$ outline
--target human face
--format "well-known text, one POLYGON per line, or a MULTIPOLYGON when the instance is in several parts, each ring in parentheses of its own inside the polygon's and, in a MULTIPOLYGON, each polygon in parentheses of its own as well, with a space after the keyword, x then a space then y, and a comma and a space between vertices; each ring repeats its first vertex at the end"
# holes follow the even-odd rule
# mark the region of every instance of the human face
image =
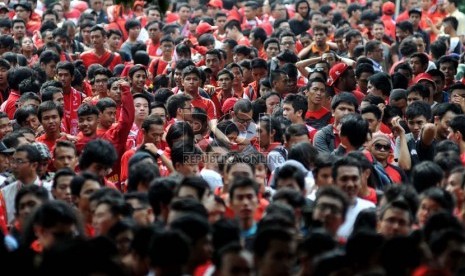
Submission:
POLYGON ((396 37, 397 37, 399 41, 401 41, 406 38, 409 34, 408 32, 404 31, 399 28, 396 28, 396 37))
POLYGON ((413 39, 417 46, 417 52, 424 53, 426 48, 426 45, 423 39, 424 38, 418 38, 414 37, 413 39))
POLYGON ((252 74, 254 81, 259 81, 267 75, 267 70, 264 68, 253 68, 252 70, 252 74))
POLYGON ((119 218, 116 216, 111 212, 109 204, 103 203, 98 205, 93 215, 92 225, 95 231, 95 236, 106 235, 111 227, 119 221, 119 218))
POLYGON ((279 105, 280 101, 280 97, 276 95, 272 95, 274 96, 271 96, 266 99, 266 103, 267 113, 269 115, 271 115, 275 107, 279 105))
POLYGON ((166 122, 166 117, 167 117, 165 109, 161 107, 156 107, 151 109, 151 114, 155 116, 157 116, 163 119, 164 122, 166 122))
POLYGON ((129 29, 128 33, 128 37, 133 40, 136 40, 139 35, 141 31, 141 27, 139 26, 135 26, 137 27, 134 27, 130 29, 129 29))
POLYGON ((240 111, 236 113, 233 113, 233 120, 236 125, 239 129, 241 131, 246 131, 252 121, 253 111, 247 112, 240 112, 240 111))
POLYGON ((460 132, 456 132, 452 129, 449 126, 448 130, 448 134, 447 139, 452 141, 457 144, 460 144, 461 140, 460 132))
POLYGON ((442 210, 441 206, 435 201, 429 198, 425 198, 421 200, 419 208, 417 212, 417 220, 420 227, 423 227, 427 220, 434 214, 442 210))
POLYGON ((104 110, 104 111, 100 113, 99 118, 100 123, 105 129, 109 129, 114 122, 115 124, 116 118, 116 107, 109 107, 104 110))
POLYGON ((257 260, 257 265, 260 275, 292 275, 291 271, 295 263, 295 255, 296 245, 294 241, 288 242, 282 241, 277 239, 271 241, 268 246, 268 249, 263 257, 257 260))
POLYGON ((219 76, 217 81, 220 88, 224 91, 230 91, 232 88, 232 80, 228 74, 224 74, 219 76))
POLYGON ((315 182, 318 187, 322 187, 330 185, 334 184, 333 183, 332 172, 332 168, 330 167, 324 167, 319 169, 317 174, 315 178, 315 182))
POLYGON ((372 74, 367 72, 363 72, 357 80, 357 84, 360 90, 364 93, 368 93, 368 78, 373 75, 372 74))
POLYGON ((352 104, 344 103, 340 103, 333 111, 333 113, 335 120, 336 125, 342 117, 347 114, 354 113, 355 113, 355 108, 352 104))
POLYGON ((375 116, 373 113, 364 113, 366 114, 362 114, 362 118, 368 122, 369 128, 372 133, 375 133, 377 130, 380 122, 379 121, 375 116))
POLYGON ((279 53, 280 48, 278 43, 270 43, 266 46, 268 47, 265 49, 268 59, 271 59, 272 57, 276 57, 279 53))
POLYGON ((383 47, 381 43, 371 54, 371 58, 376 61, 378 62, 382 62, 384 58, 383 53, 383 47))
POLYGON ((0 154, 0 173, 6 172, 6 171, 10 169, 10 158, 11 156, 4 154, 0 154))
POLYGON ((267 129, 265 124, 262 121, 259 125, 259 126, 257 129, 257 135, 259 139, 259 143, 260 147, 264 149, 268 148, 268 147, 272 141, 272 136, 273 138, 274 133, 270 133, 270 130, 267 129))
POLYGON ((18 18, 20 18, 26 21, 28 20, 31 14, 31 13, 32 12, 28 11, 22 7, 17 7, 15 10, 15 12, 18 18))
MULTIPOLYGON (((90 37, 92 45, 97 49, 98 47, 99 49, 104 46, 104 44, 106 41, 105 37, 103 36, 101 31, 99 30, 98 30, 90 33, 90 37)), ((100 0, 96 0, 94 1, 98 1, 100 0)))
POLYGON ((145 130, 144 133, 144 142, 147 143, 154 143, 157 147, 160 146, 164 132, 164 130, 163 125, 161 125, 152 124, 150 127, 149 131, 145 133, 145 130))
POLYGON ((258 200, 256 192, 252 187, 242 187, 236 189, 231 199, 231 207, 234 212, 235 216, 242 220, 248 220, 253 219, 254 214, 256 209, 258 205, 258 200))
POLYGON ((293 104, 285 103, 283 105, 283 117, 286 118, 293 123, 295 123, 299 122, 302 118, 302 111, 299 111, 296 113, 292 105, 293 104))
POLYGON ((240 68, 236 67, 234 67, 231 69, 232 75, 233 73, 234 78, 232 82, 232 85, 236 87, 238 86, 242 86, 243 77, 240 68))
POLYGON ((343 203, 339 200, 335 198, 328 196, 321 196, 316 200, 313 215, 313 220, 321 222, 323 226, 331 235, 335 236, 339 227, 343 224, 344 220, 343 207, 343 203))
POLYGON ((281 49, 282 51, 287 50, 292 51, 290 52, 295 52, 295 42, 293 37, 291 36, 284 36, 286 37, 282 37, 280 43, 281 49))
POLYGON ((374 23, 373 27, 372 32, 375 38, 375 39, 379 40, 383 40, 382 39, 384 35, 385 29, 383 25, 374 23))
POLYGON ((354 71, 351 69, 349 69, 345 72, 343 80, 345 84, 345 88, 347 91, 351 91, 355 90, 357 82, 356 83, 355 75, 354 71))
POLYGON ((148 13, 147 18, 147 22, 150 22, 155 20, 160 21, 161 19, 161 15, 159 11, 157 10, 150 10, 148 13))
POLYGON ((149 114, 149 105, 148 101, 144 98, 139 97, 134 99, 135 113, 135 118, 138 120, 143 121, 149 114))
POLYGON ((446 83, 450 83, 454 81, 454 77, 455 77, 457 71, 453 64, 449 62, 444 62, 446 63, 441 63, 439 67, 440 70, 445 76, 446 83))
POLYGON ((421 97, 419 93, 415 92, 410 93, 407 97, 407 104, 409 105, 416 101, 426 101, 427 99, 426 100, 421 97))
POLYGON ((456 173, 450 174, 447 180, 447 183, 446 190, 455 196, 457 203, 462 203, 464 199, 464 191, 462 185, 464 184, 463 182, 464 180, 463 175, 460 171, 456 173))
POLYGON ((43 204, 43 201, 34 195, 32 194, 25 194, 20 200, 18 206, 17 214, 19 221, 23 226, 25 224, 30 217, 31 214, 39 207, 43 204))
POLYGON ((306 3, 300 3, 297 8, 297 12, 304 18, 306 18, 308 14, 309 8, 308 4, 306 3))
POLYGON ((165 57, 169 59, 172 55, 173 53, 174 45, 173 43, 168 41, 164 41, 160 46, 162 53, 165 57))
POLYGON ((361 187, 361 177, 359 168, 351 166, 342 166, 337 169, 337 175, 335 179, 335 184, 340 188, 348 195, 351 200, 354 200, 357 196, 361 187))
POLYGON ((391 145, 385 141, 377 141, 377 142, 373 144, 371 148, 371 152, 378 161, 383 162, 381 161, 386 161, 390 154, 391 150, 391 145))
POLYGON ((95 134, 99 123, 99 119, 97 115, 93 115, 80 116, 78 119, 78 127, 79 129, 84 135, 89 137, 95 134))
POLYGON ((32 39, 28 37, 24 37, 21 43, 22 51, 28 52, 32 52, 34 48, 34 45, 32 39))
POLYGON ((11 123, 8 117, 5 117, 0 119, 0 139, 1 139, 6 135, 12 132, 13 130, 12 124, 11 123))
POLYGON ((247 164, 243 163, 236 163, 238 164, 234 164, 226 174, 226 176, 224 180, 226 186, 227 185, 231 183, 232 183, 235 178, 239 177, 243 177, 254 178, 254 172, 251 167, 247 164))
POLYGON ((74 170, 77 164, 77 159, 76 152, 73 148, 65 147, 56 147, 54 151, 53 163, 54 167, 58 170, 64 168, 69 168, 72 170, 74 170))
POLYGON ((65 175, 67 176, 62 176, 57 179, 56 182, 56 188, 52 188, 52 193, 54 197, 56 200, 60 200, 66 202, 70 204, 72 203, 71 190, 70 185, 71 181, 74 177, 72 176, 65 175))
POLYGON ((424 72, 425 70, 425 69, 420 60, 418 57, 412 57, 409 62, 412 69, 414 75, 416 75, 424 72))
POLYGON ((38 165, 37 162, 32 162, 29 160, 27 152, 23 151, 16 151, 13 155, 12 159, 10 161, 12 171, 17 180, 24 181, 24 179, 29 177, 35 175, 36 171, 38 165))
POLYGON ((8 70, 6 68, 2 67, 0 67, 0 84, 2 84, 0 85, 7 84, 7 74, 8 70))
POLYGON ((114 49, 118 48, 121 41, 121 37, 115 34, 112 34, 108 39, 108 43, 110 47, 110 48, 114 49))
POLYGON ((408 120, 407 121, 408 126, 410 130, 414 136, 415 139, 418 139, 420 132, 423 126, 427 123, 427 119, 422 115, 421 115, 408 120))
POLYGON ((56 67, 57 63, 55 61, 51 61, 47 64, 41 63, 41 68, 45 71, 47 79, 50 80, 51 80, 55 77, 56 73, 56 67))
POLYGON ((191 14, 191 10, 187 7, 182 7, 179 11, 179 16, 182 21, 184 21, 188 20, 191 14))
POLYGON ((107 96, 107 86, 108 78, 106 75, 100 74, 98 75, 96 75, 94 79, 94 84, 93 86, 95 90, 95 92, 102 96, 107 96))
POLYGON ((444 84, 445 86, 444 82, 440 76, 432 76, 432 78, 436 85, 436 94, 441 93, 442 93, 444 89, 444 84))
POLYGON ((36 115, 29 115, 25 122, 25 126, 28 127, 34 131, 36 131, 40 125, 40 123, 36 115))
POLYGON ((410 233, 411 229, 411 221, 410 216, 408 211, 396 208, 391 207, 385 211, 383 216, 378 223, 378 232, 386 238, 391 238, 397 236, 406 236, 410 233))
POLYGON ((12 30, 13 30, 12 32, 15 39, 19 40, 25 36, 25 33, 26 29, 24 24, 20 22, 18 22, 14 24, 12 30))
POLYGON ((308 101, 316 105, 320 105, 325 97, 326 90, 326 86, 324 83, 318 82, 313 82, 306 93, 307 95, 308 101))
POLYGON ((420 15, 416 13, 412 13, 409 17, 409 21, 411 22, 414 27, 418 27, 421 19, 421 16, 420 15))
POLYGON ((182 80, 182 82, 185 92, 191 94, 195 95, 198 93, 198 89, 200 85, 200 81, 199 77, 195 74, 187 74, 182 80))
POLYGON ((120 82, 116 81, 111 84, 110 89, 108 94, 110 98, 114 100, 116 102, 117 106, 121 104, 121 89, 120 82))
POLYGON ((63 88, 69 88, 71 87, 71 83, 73 79, 73 77, 68 70, 62 69, 58 69, 57 72, 57 77, 59 81, 63 84, 63 88))
POLYGON ((143 70, 138 70, 140 71, 136 71, 132 77, 132 87, 135 91, 139 91, 140 93, 144 89, 147 77, 147 73, 143 70))
MULTIPOLYGON (((150 39, 152 39, 154 41, 158 41, 160 38, 162 34, 162 33, 159 27, 159 24, 152 24, 148 29, 150 39)), ((172 44, 169 42, 168 42, 168 43, 172 44)))
POLYGON ((459 89, 454 89, 451 93, 451 97, 450 102, 455 103, 460 105, 465 98, 465 90, 459 89))
POLYGON ((184 164, 178 163, 176 164, 175 169, 176 171, 185 177, 198 176, 200 171, 199 166, 200 156, 192 156, 189 161, 182 163, 184 164))
POLYGON ((445 113, 441 119, 440 119, 437 117, 435 117, 435 121, 437 132, 438 135, 443 139, 447 139, 448 133, 449 133, 448 130, 449 124, 452 119, 458 115, 452 112, 453 111, 449 111, 445 113))
POLYGON ((325 32, 322 30, 316 30, 314 34, 314 38, 315 42, 318 47, 324 47, 326 43, 327 36, 325 32))
POLYGON ((361 36, 355 36, 357 37, 352 37, 350 42, 348 42, 348 48, 351 52, 354 48, 355 49, 356 46, 361 45, 362 45, 362 41, 363 41, 361 36))
POLYGON ((251 254, 245 251, 244 251, 239 254, 233 253, 227 253, 222 256, 222 264, 219 276, 220 275, 225 276, 235 276, 239 275, 244 276, 248 276, 252 275, 253 269, 253 262, 251 254))
POLYGON ((380 97, 384 97, 384 96, 381 90, 376 88, 369 80, 368 82, 367 89, 367 93, 375 95, 380 97))
POLYGON ((288 188, 296 191, 301 192, 300 188, 297 182, 294 178, 289 178, 285 179, 278 179, 276 184, 277 190, 283 189, 284 188, 288 188))

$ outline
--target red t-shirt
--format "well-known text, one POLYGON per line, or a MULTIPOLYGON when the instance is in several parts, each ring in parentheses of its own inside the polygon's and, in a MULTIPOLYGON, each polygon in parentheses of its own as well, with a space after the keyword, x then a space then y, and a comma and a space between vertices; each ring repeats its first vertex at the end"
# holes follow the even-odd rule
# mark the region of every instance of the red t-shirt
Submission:
POLYGON ((106 65, 109 61, 109 64, 105 67, 113 71, 114 67, 119 64, 122 64, 122 60, 120 55, 118 53, 111 53, 113 52, 107 50, 103 55, 99 57, 94 51, 95 50, 90 50, 81 54, 80 57, 83 61, 84 65, 87 69, 90 65, 95 64, 97 64, 106 65), (109 60, 112 54, 113 54, 113 58, 111 62, 109 60))
POLYGON ((197 94, 192 101, 192 106, 200 108, 206 111, 207 115, 209 120, 217 119, 217 114, 214 103, 209 99, 204 98, 197 94))

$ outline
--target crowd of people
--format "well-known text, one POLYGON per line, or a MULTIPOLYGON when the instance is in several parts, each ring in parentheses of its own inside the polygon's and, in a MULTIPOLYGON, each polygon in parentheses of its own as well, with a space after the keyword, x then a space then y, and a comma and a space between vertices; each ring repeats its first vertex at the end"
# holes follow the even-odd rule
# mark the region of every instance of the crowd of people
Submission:
POLYGON ((25 0, 0 2, 0 258, 3 270, 20 275, 218 275, 461 275, 465 274, 465 14, 459 10, 459 0, 402 0, 397 8, 394 1, 368 0, 209 0, 165 1, 62 0, 56 1, 25 0))

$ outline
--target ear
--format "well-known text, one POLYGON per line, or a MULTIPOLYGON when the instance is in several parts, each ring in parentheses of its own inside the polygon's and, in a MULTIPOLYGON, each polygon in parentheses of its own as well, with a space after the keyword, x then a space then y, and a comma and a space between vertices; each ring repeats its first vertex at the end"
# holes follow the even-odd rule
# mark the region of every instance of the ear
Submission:
POLYGON ((303 110, 300 110, 294 113, 299 117, 301 117, 303 113, 303 110))

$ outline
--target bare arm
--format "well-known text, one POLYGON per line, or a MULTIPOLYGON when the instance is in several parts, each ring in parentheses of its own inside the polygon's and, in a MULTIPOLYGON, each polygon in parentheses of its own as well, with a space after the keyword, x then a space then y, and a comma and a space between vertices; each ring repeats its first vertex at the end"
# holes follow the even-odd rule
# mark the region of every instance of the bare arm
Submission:
POLYGON ((391 120, 393 132, 398 135, 400 143, 400 147, 398 161, 398 166, 402 169, 406 171, 410 170, 411 168, 411 157, 408 149, 407 140, 405 133, 405 131, 402 126, 400 126, 399 122, 401 118, 397 116, 391 120))

